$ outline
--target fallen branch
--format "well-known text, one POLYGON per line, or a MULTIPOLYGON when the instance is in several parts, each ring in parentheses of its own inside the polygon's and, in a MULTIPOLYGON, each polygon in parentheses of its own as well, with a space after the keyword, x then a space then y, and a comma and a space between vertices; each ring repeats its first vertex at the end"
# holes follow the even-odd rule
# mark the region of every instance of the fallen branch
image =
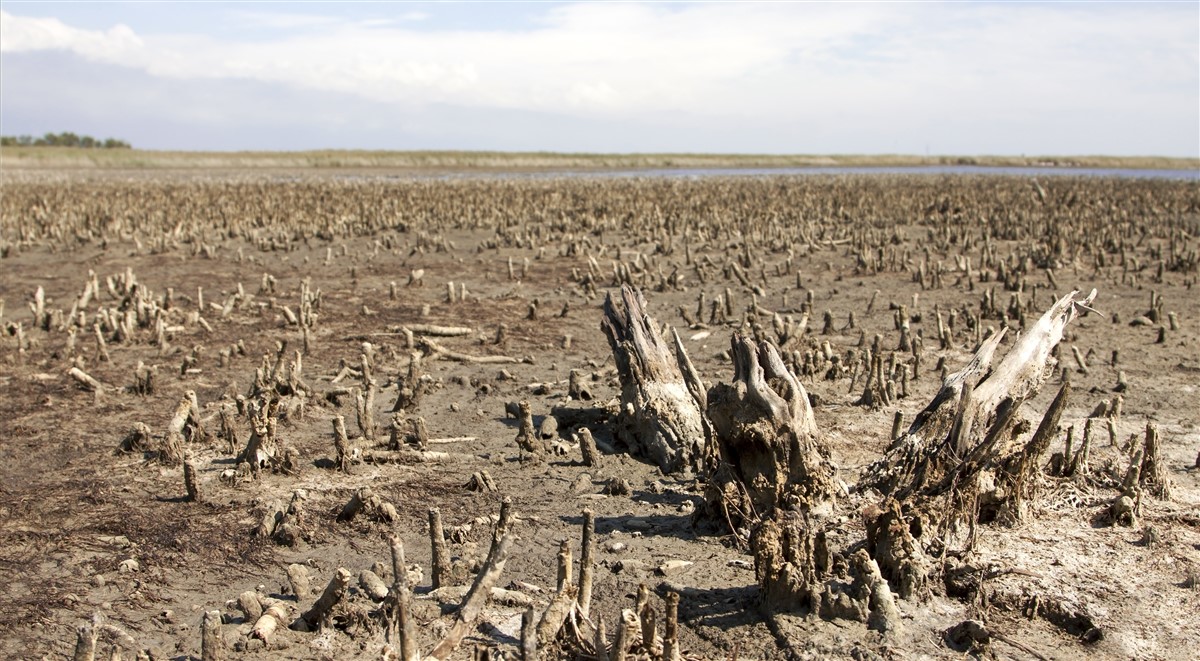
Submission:
POLYGON ((461 362, 477 364, 513 364, 522 362, 521 360, 512 357, 499 355, 475 356, 452 351, 427 338, 422 338, 418 344, 431 356, 461 362))
POLYGON ((429 654, 426 658, 445 661, 461 643, 465 636, 471 631, 504 567, 510 551, 513 540, 512 534, 505 534, 494 544, 486 565, 480 572, 458 611, 455 621, 446 635, 429 654))

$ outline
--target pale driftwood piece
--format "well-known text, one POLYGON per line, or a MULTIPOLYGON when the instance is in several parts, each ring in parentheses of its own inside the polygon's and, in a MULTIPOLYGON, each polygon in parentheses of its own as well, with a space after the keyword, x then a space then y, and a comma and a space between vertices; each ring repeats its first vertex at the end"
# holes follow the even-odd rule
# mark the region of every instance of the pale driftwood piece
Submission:
POLYGON ((476 578, 471 589, 464 600, 449 631, 430 653, 427 658, 445 661, 461 643, 464 637, 472 630, 492 588, 502 572, 508 557, 513 540, 511 534, 504 534, 493 546, 485 565, 476 578))
POLYGON ((811 406, 805 389, 780 357, 774 345, 766 341, 756 346, 752 340, 735 332, 731 340, 734 375, 731 383, 717 383, 708 393, 708 416, 711 421, 715 442, 710 459, 704 516, 735 533, 738 529, 770 515, 780 506, 809 509, 832 503, 842 490, 834 479, 834 471, 819 440, 811 406))
POLYGON ((639 599, 639 606, 637 610, 643 649, 652 656, 657 656, 661 651, 657 627, 657 613, 649 601, 649 588, 643 584, 640 588, 639 599))
POLYGON ((403 328, 415 334, 439 337, 456 337, 473 335, 476 331, 471 327, 444 326, 428 324, 407 324, 393 328, 403 334, 403 328))
POLYGON ((421 399, 428 389, 428 383, 422 374, 421 354, 413 352, 410 357, 406 375, 397 379, 397 398, 390 412, 394 413, 414 409, 419 405, 421 399))
POLYGON ((868 605, 869 613, 867 621, 868 628, 884 633, 895 632, 901 629, 901 616, 887 581, 883 580, 878 565, 864 550, 860 549, 851 558, 851 563, 863 578, 869 592, 868 605))
MULTIPOLYGON (((127 631, 100 618, 99 624, 95 624, 100 638, 105 640, 112 645, 112 654, 119 656, 120 649, 124 649, 128 651, 133 651, 138 649, 137 641, 127 631)), ((98 620, 94 617, 94 623, 98 620)))
POLYGON ((286 571, 292 593, 296 598, 297 602, 307 598, 311 593, 309 569, 304 565, 292 563, 288 566, 286 571))
POLYGON ((385 600, 391 591, 383 580, 374 572, 370 570, 363 570, 360 574, 358 579, 359 585, 363 592, 375 602, 381 602, 385 600))
POLYGON ((201 661, 224 661, 224 646, 221 634, 221 614, 219 610, 205 611, 202 619, 201 636, 201 661))
POLYGON ((584 509, 583 514, 583 527, 580 558, 579 591, 577 601, 579 612, 584 619, 590 615, 590 604, 592 596, 595 559, 595 513, 590 509, 584 509))
POLYGON ((451 569, 449 554, 447 550, 440 509, 435 507, 429 509, 428 516, 430 529, 431 551, 431 572, 432 588, 436 590, 445 585, 451 569))
POLYGON ((378 521, 390 522, 395 521, 398 516, 396 508, 390 503, 384 501, 374 494, 372 488, 364 486, 358 489, 336 517, 338 521, 350 521, 361 512, 366 512, 371 519, 378 521))
POLYGON ((1070 393, 1070 382, 1064 382, 1060 387, 1059 391, 1044 415, 1037 429, 1025 446, 1015 471, 1014 487, 1010 506, 1016 519, 1024 518, 1027 502, 1032 500, 1035 493, 1037 473, 1041 470, 1042 459, 1058 429, 1060 417, 1070 393))
POLYGON ((269 647, 271 638, 281 627, 286 627, 286 620, 288 616, 288 609, 284 602, 276 600, 269 600, 266 604, 261 616, 255 621, 251 635, 261 640, 269 647))
POLYGON ((655 321, 645 311, 646 303, 641 293, 626 285, 621 290, 622 305, 618 306, 610 294, 606 298, 602 326, 614 356, 622 389, 620 410, 616 418, 615 434, 634 452, 648 457, 667 473, 684 471, 696 467, 703 454, 706 441, 704 415, 704 387, 686 355, 677 333, 672 332, 673 344, 664 340, 655 321))
POLYGON ((476 455, 433 451, 405 450, 392 451, 382 450, 367 450, 362 453, 362 460, 367 463, 382 464, 409 464, 447 462, 472 461, 479 459, 476 455))
POLYGON ((106 386, 85 372, 77 367, 72 367, 68 373, 74 380, 87 390, 95 392, 100 391, 106 386))
POLYGON ((595 633, 593 643, 594 657, 600 661, 605 661, 608 657, 608 642, 605 622, 602 617, 598 616, 595 619, 595 633))
POLYGON ((422 338, 417 342, 427 354, 434 357, 460 362, 476 364, 512 364, 521 363, 519 359, 507 356, 497 355, 476 356, 453 351, 448 349, 428 338, 422 338))
POLYGON ((301 615, 294 627, 298 626, 301 621, 309 631, 327 628, 329 624, 328 620, 334 606, 344 598, 352 576, 348 570, 339 567, 321 595, 310 609, 301 615))
POLYGON ((147 367, 144 362, 139 360, 135 369, 134 380, 134 384, 130 387, 130 391, 141 396, 153 394, 155 390, 155 368, 147 367))
POLYGON ((373 443, 376 439, 376 426, 374 416, 374 388, 368 385, 365 395, 361 389, 354 389, 353 393, 355 398, 356 417, 363 439, 373 443))
POLYGON ((152 450, 154 443, 153 435, 148 426, 143 423, 139 422, 134 424, 133 428, 122 440, 119 446, 119 452, 125 453, 134 452, 146 452, 152 450))
POLYGON ((194 432, 195 426, 198 422, 198 411, 195 407, 195 391, 188 390, 178 403, 173 416, 168 426, 167 432, 159 456, 159 461, 166 465, 180 465, 184 459, 184 445, 187 440, 186 433, 190 430, 194 432))

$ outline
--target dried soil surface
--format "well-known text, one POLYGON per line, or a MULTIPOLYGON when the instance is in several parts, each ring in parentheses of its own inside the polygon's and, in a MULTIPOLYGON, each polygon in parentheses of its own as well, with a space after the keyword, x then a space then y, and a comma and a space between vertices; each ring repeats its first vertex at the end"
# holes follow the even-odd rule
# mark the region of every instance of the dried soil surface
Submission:
MULTIPOLYGON (((753 558, 725 535, 694 529, 691 515, 702 496, 696 479, 663 474, 652 464, 619 451, 603 453, 599 467, 582 467, 577 446, 538 462, 522 461, 505 403, 528 399, 538 425, 554 406, 612 406, 621 393, 609 346, 599 328, 604 293, 614 291, 612 261, 658 260, 645 289, 652 317, 678 327, 693 362, 707 384, 730 379, 729 336, 742 320, 687 328, 678 308, 694 315, 700 291, 712 300, 729 288, 744 308, 752 289, 724 276, 701 283, 686 266, 677 285, 658 291, 659 273, 683 262, 684 239, 677 237, 669 256, 647 236, 592 236, 610 249, 598 259, 597 295, 586 296, 574 275, 589 271, 587 254, 568 254, 561 243, 497 243, 496 227, 443 227, 429 241, 420 221, 378 232, 290 242, 279 250, 238 237, 214 238, 212 255, 148 235, 21 243, 14 206, 7 206, 0 272, 3 336, 0 340, 0 657, 63 658, 75 648, 77 626, 98 612, 160 658, 200 658, 203 611, 222 610, 227 658, 380 658, 382 631, 349 610, 326 633, 279 632, 266 649, 246 636, 247 623, 232 601, 247 589, 278 597, 300 613, 341 566, 355 574, 389 560, 389 537, 397 534, 424 576, 416 591, 420 647, 427 651, 445 633, 452 598, 429 597, 428 508, 440 508, 453 556, 468 565, 488 552, 491 520, 504 496, 512 499, 518 545, 500 580, 544 604, 554 589, 559 540, 570 540, 577 560, 583 509, 595 511, 598 551, 593 607, 611 631, 644 582, 656 593, 680 590, 681 645, 688 658, 960 658, 941 633, 964 619, 979 619, 1000 636, 984 653, 1004 658, 1186 659, 1200 649, 1200 469, 1200 301, 1193 273, 1167 272, 1158 283, 1147 259, 1136 283, 1112 269, 1099 273, 1083 260, 1056 269, 1057 287, 1049 290, 1042 270, 1027 274, 1040 288, 1038 313, 1051 301, 1050 291, 1099 288, 1095 309, 1072 326, 1058 354, 1075 388, 1060 424, 1080 432, 1097 402, 1113 399, 1121 371, 1127 384, 1114 447, 1098 425, 1090 462, 1095 473, 1124 471, 1126 441, 1156 423, 1173 492, 1170 500, 1143 499, 1135 527, 1113 526, 1104 515, 1115 492, 1094 480, 1045 477, 1033 518, 1014 527, 983 525, 970 562, 988 570, 973 601, 940 594, 923 603, 898 602, 906 624, 903 635, 884 637, 859 623, 759 612, 753 558), (277 438, 301 457, 296 475, 268 471, 244 480, 223 441, 189 443, 202 500, 187 503, 182 472, 116 449, 136 422, 163 436, 181 395, 194 390, 208 431, 218 428, 218 410, 249 390, 264 356, 286 341, 289 358, 303 339, 282 308, 299 309, 301 281, 307 278, 322 298, 302 372, 315 393, 300 414, 279 422, 277 438), (373 345, 379 442, 351 438, 360 451, 386 445, 390 411, 411 352, 399 327, 415 324, 467 326, 470 335, 435 339, 446 349, 474 356, 511 356, 513 364, 478 364, 425 356, 432 389, 409 414, 424 417, 435 451, 451 453, 456 460, 399 465, 353 462, 348 474, 334 471, 333 416, 343 415, 351 437, 359 435, 352 394, 331 402, 323 393, 361 382, 353 375, 333 383, 344 365, 358 366, 364 341, 373 345), (37 329, 29 304, 40 286, 48 308, 69 310, 91 271, 104 279, 130 271, 157 296, 174 291, 165 350, 150 328, 108 348, 111 360, 101 362, 89 325, 69 349, 67 332, 37 329), (308 492, 301 538, 291 547, 253 534, 269 501, 288 502, 298 488, 308 492), (354 490, 366 485, 399 512, 394 522, 336 518, 354 490), (1149 309, 1152 289, 1179 323, 1158 343, 1158 325, 1129 325, 1149 309), (309 566, 314 592, 294 601, 285 572, 291 562, 309 566), (1066 616, 1054 615, 1056 603, 1087 613, 1103 635, 1095 641, 1066 616), (129 392, 138 360, 157 368, 153 394, 129 392), (566 390, 570 371, 579 370, 595 399, 571 402, 566 390), (107 386, 93 394, 67 375, 73 363, 107 386), (473 473, 487 470, 499 491, 483 494, 466 488, 473 473), (204 291, 207 329, 186 319, 198 305, 198 287, 204 291), (467 301, 448 302, 447 282, 467 285, 467 301), (629 494, 604 495, 613 478, 628 481, 629 494), (220 352, 241 341, 246 349, 221 365, 220 352), (240 289, 247 293, 226 315, 217 309, 240 289), (1089 366, 1082 372, 1068 348, 1077 347, 1089 366), (423 269, 423 286, 407 286, 414 269, 423 269), (180 370, 197 345, 198 361, 180 370)), ((795 245, 789 273, 784 252, 752 254, 751 277, 765 309, 798 311, 806 289, 813 294, 807 341, 842 354, 878 333, 894 344, 893 301, 924 314, 913 330, 926 336, 924 370, 896 406, 874 411, 853 404, 862 392, 847 379, 806 379, 824 441, 848 486, 887 446, 895 410, 909 422, 939 387, 937 361, 957 370, 969 357, 970 337, 945 350, 933 343, 932 310, 975 307, 987 286, 947 274, 942 288, 924 288, 906 271, 868 272, 847 242, 830 240, 795 245), (829 333, 821 332, 826 309, 835 321, 829 333)), ((492 603, 455 658, 483 645, 515 652, 523 607, 492 603)), ((48 215, 72 204, 77 175, 42 173, 4 181, 4 194, 56 177, 60 198, 43 200, 48 215)), ((921 255, 930 230, 915 218, 892 227, 893 245, 921 255)), ((697 245, 691 259, 723 264, 740 252, 738 235, 697 245)), ((1057 389, 1048 385, 1022 414, 1036 422, 1057 389)), ((524 225, 561 222, 551 197, 524 225)), ((136 186, 183 186, 188 176, 161 172, 136 186)), ((126 190, 121 177, 89 178, 88 189, 126 190)), ((119 305, 103 285, 87 314, 119 305)), ((615 444, 607 423, 590 426, 603 449, 615 444)), ((235 419, 240 446, 250 434, 247 420, 235 419)), ((1001 256, 1019 246, 998 241, 1001 256)), ((862 529, 848 514, 845 530, 862 529)))

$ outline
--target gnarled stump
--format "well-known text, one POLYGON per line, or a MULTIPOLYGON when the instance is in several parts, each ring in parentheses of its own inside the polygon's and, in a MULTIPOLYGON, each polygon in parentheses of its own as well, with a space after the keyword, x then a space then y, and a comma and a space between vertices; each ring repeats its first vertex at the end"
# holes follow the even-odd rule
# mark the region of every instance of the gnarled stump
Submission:
POLYGON ((717 384, 708 393, 707 413, 712 425, 715 449, 711 461, 706 508, 708 516, 725 520, 734 530, 771 515, 779 507, 808 510, 833 502, 841 488, 834 480, 834 470, 817 438, 817 430, 806 391, 784 363, 774 345, 766 341, 756 346, 750 338, 735 333, 732 339, 733 381, 717 384))
POLYGON ((948 479, 958 484, 966 484, 964 469, 973 475, 983 468, 999 463, 996 459, 1010 454, 1016 439, 1007 431, 1017 408, 1035 394, 1046 378, 1052 359, 1050 354, 1061 339, 1066 325, 1075 318, 1078 308, 1089 306, 1096 294, 1095 289, 1087 298, 1077 301, 1073 292, 1056 301, 1016 344, 993 370, 987 371, 1004 332, 997 333, 984 341, 969 364, 958 372, 949 376, 928 406, 917 415, 910 429, 893 444, 888 454, 869 468, 864 483, 903 501, 922 494, 929 496, 944 490, 948 479))
POLYGON ((623 305, 618 307, 610 295, 606 298, 601 326, 612 348, 622 388, 621 409, 616 416, 615 435, 633 451, 652 460, 666 473, 680 472, 696 466, 706 446, 703 411, 705 399, 703 386, 683 347, 677 333, 672 331, 673 344, 668 344, 659 332, 657 323, 645 312, 646 303, 641 293, 624 285, 621 294, 623 305))

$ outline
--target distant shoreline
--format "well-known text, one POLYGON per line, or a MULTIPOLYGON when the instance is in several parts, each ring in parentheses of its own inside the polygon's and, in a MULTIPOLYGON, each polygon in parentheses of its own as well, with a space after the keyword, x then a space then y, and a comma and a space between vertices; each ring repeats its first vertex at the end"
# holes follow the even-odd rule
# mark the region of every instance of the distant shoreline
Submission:
POLYGON ((87 170, 230 169, 355 169, 460 172, 577 170, 586 171, 710 168, 894 167, 927 166, 1159 169, 1183 170, 1200 169, 1199 158, 1100 156, 936 156, 892 155, 628 154, 598 154, 541 152, 328 150, 283 152, 194 152, 129 149, 108 150, 50 147, 6 146, 0 149, 0 169, 83 169, 87 170))

